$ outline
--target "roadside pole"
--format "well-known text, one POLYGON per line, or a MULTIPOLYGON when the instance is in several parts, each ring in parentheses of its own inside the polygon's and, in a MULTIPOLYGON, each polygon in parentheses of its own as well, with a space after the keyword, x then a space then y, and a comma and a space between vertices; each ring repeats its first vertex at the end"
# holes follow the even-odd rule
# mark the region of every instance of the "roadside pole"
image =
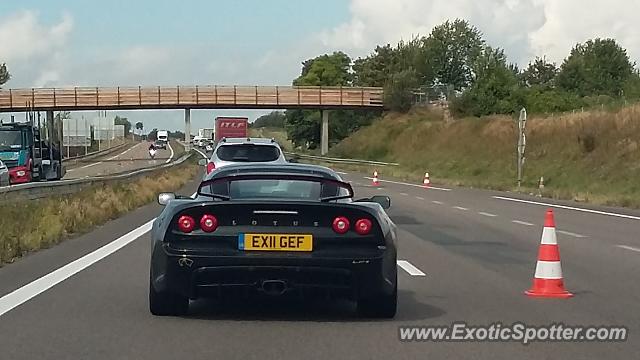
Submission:
POLYGON ((520 189, 522 180, 523 168, 524 163, 525 159, 525 150, 526 142, 525 129, 527 117, 527 113, 525 108, 523 107, 520 112, 518 123, 518 133, 517 156, 517 182, 518 190, 520 189))

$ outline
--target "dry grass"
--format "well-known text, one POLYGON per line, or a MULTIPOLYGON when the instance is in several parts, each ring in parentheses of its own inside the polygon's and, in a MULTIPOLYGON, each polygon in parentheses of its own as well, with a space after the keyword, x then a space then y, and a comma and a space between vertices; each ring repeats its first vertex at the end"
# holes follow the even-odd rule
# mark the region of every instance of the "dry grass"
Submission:
MULTIPOLYGON (((331 153, 336 156, 398 162, 402 167, 378 169, 388 175, 419 183, 426 170, 437 183, 509 190, 515 189, 516 171, 516 124, 513 118, 502 116, 456 120, 445 124, 440 114, 419 109, 407 115, 390 114, 366 128, 362 129, 336 146, 331 153)), ((524 178, 524 191, 537 191, 537 182, 542 175, 545 179, 545 196, 629 207, 640 207, 640 123, 640 107, 632 106, 614 112, 600 111, 571 114, 560 117, 532 118, 527 123, 527 149, 524 178)), ((368 173, 373 169, 364 168, 368 173)))
POLYGON ((118 217, 131 210, 155 200, 158 193, 165 191, 177 191, 194 177, 199 168, 192 162, 188 162, 173 168, 155 171, 145 177, 126 183, 97 185, 69 196, 62 196, 22 202, 4 203, 0 209, 0 264, 8 262, 29 252, 48 247, 72 235, 87 232, 96 226, 118 217))

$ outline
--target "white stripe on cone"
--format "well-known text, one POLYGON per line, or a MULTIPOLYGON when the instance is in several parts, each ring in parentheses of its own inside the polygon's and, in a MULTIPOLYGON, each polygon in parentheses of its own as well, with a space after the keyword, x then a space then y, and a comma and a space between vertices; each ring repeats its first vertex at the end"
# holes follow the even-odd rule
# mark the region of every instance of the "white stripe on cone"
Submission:
POLYGON ((559 261, 543 261, 539 260, 537 263, 534 277, 540 279, 562 279, 563 277, 562 273, 561 264, 559 261))
POLYGON ((552 245, 557 245, 557 241, 555 229, 554 227, 545 227, 544 226, 541 240, 541 244, 552 245))

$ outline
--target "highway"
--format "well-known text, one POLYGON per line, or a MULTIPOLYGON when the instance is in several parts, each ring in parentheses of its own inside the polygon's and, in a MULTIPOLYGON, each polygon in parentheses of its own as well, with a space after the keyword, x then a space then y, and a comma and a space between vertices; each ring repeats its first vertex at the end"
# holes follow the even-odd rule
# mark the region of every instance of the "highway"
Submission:
MULTIPOLYGON (((395 320, 358 319, 351 303, 308 303, 244 301, 220 304, 204 300, 193 303, 188 317, 154 317, 148 313, 147 295, 149 263, 149 221, 161 211, 157 204, 145 206, 88 233, 26 257, 0 269, 0 355, 7 359, 283 359, 287 358, 322 359, 424 359, 428 358, 501 359, 633 359, 640 353, 640 288, 639 284, 640 265, 640 211, 596 207, 524 197, 508 193, 445 187, 425 189, 415 185, 383 181, 378 189, 362 174, 349 173, 342 176, 353 184, 358 198, 387 193, 393 199, 389 214, 399 227, 399 308, 395 320), (448 325, 460 321, 475 325, 522 322, 531 325, 620 325, 629 328, 629 341, 614 343, 567 342, 522 344, 514 342, 399 342, 398 326, 448 325), (531 286, 546 207, 554 206, 565 284, 576 296, 565 300, 529 298, 522 293, 531 286)), ((196 181, 183 189, 182 194, 194 193, 196 181)))
POLYGON ((155 159, 151 159, 148 152, 149 142, 141 142, 120 151, 90 160, 86 163, 81 163, 68 169, 64 179, 74 179, 92 176, 107 175, 158 165, 167 162, 174 158, 174 151, 170 145, 165 150, 159 149, 155 159))

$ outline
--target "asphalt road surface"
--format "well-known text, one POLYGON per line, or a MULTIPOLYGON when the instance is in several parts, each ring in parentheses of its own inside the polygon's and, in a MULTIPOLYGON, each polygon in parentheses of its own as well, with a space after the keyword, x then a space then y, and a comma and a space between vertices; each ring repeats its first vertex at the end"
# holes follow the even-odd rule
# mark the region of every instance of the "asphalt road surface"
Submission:
POLYGON ((108 175, 153 166, 167 162, 175 156, 173 150, 169 144, 166 150, 158 149, 155 159, 151 159, 148 152, 149 143, 145 142, 141 142, 117 152, 93 159, 87 163, 78 165, 68 169, 64 179, 73 179, 91 176, 108 175))
MULTIPOLYGON (((313 303, 244 301, 221 304, 205 301, 193 303, 188 317, 155 317, 149 314, 147 300, 150 220, 161 210, 156 204, 143 207, 92 232, 34 254, 0 269, 0 357, 7 359, 237 359, 439 359, 637 359, 640 352, 640 236, 640 213, 621 209, 608 209, 515 196, 505 193, 460 189, 428 189, 384 181, 381 188, 373 188, 361 174, 344 174, 354 185, 357 197, 388 193, 392 198, 390 214, 400 228, 399 308, 395 320, 358 319, 351 303, 313 303), (541 342, 525 345, 515 342, 399 342, 399 326, 451 325, 454 321, 477 325, 524 323, 528 325, 626 325, 630 336, 626 342, 541 342), (566 300, 529 298, 522 293, 531 286, 545 210, 554 205, 565 284, 576 296, 566 300)), ((181 193, 192 194, 196 183, 187 186, 181 193)))

